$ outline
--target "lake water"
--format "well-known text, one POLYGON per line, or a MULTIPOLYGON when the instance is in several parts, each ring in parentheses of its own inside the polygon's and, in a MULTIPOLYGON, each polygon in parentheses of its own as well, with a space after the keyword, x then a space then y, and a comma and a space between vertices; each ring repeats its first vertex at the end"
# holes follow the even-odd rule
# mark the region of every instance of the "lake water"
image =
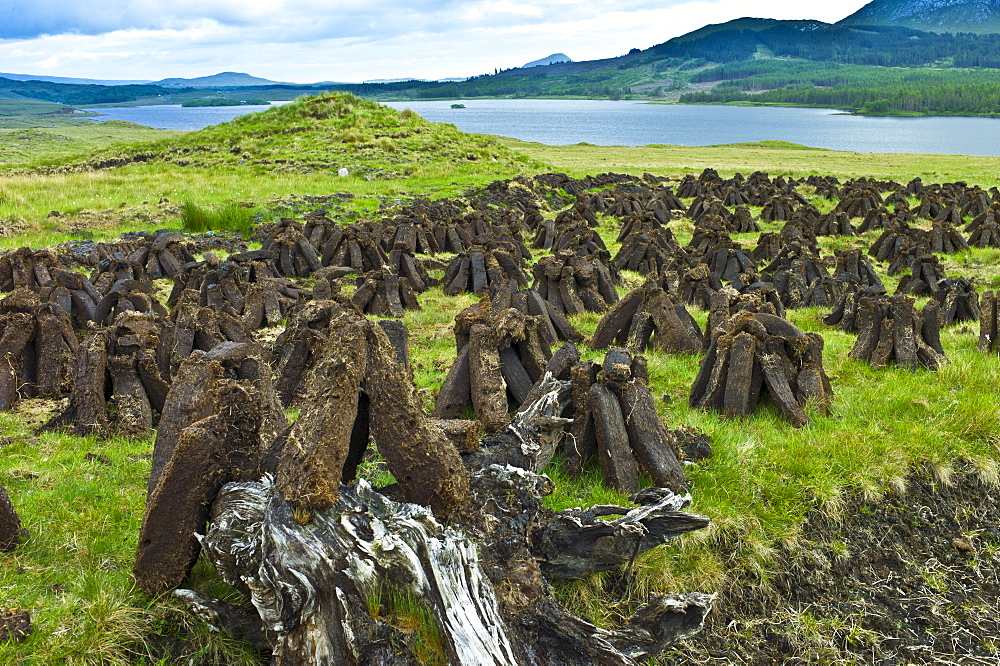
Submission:
POLYGON ((159 129, 186 130, 195 130, 229 121, 238 116, 254 112, 265 111, 275 106, 279 106, 288 102, 281 101, 266 105, 254 105, 219 107, 182 107, 178 105, 157 105, 126 107, 114 107, 83 110, 103 114, 90 119, 101 122, 114 119, 133 122, 159 129))
MULTIPOLYGON (((949 117, 886 118, 854 116, 830 109, 645 104, 633 101, 565 100, 466 100, 461 101, 391 102, 386 105, 399 109, 410 108, 429 121, 452 123, 462 131, 503 135, 534 142, 557 145, 582 143, 633 146, 656 144, 697 146, 770 140, 780 140, 826 149, 862 152, 967 154, 974 155, 1000 155, 1000 119, 949 117), (450 109, 452 103, 466 104, 464 109, 450 109)), ((164 129, 192 130, 227 121, 242 114, 264 110, 270 107, 184 107, 167 105, 139 107, 95 109, 109 118, 116 118, 164 129)))

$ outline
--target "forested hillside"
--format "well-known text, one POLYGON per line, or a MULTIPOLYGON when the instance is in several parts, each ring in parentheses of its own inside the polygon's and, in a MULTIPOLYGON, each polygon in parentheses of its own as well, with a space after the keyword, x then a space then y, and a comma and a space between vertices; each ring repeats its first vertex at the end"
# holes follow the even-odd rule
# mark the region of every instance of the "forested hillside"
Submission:
POLYGON ((777 103, 844 107, 863 113, 992 115, 1000 111, 1000 34, 939 34, 902 27, 848 27, 813 21, 781 21, 762 19, 741 19, 729 23, 707 27, 642 51, 636 50, 619 58, 509 70, 456 83, 412 82, 342 86, 344 90, 375 99, 439 99, 489 97, 560 97, 645 98, 692 103, 777 103))

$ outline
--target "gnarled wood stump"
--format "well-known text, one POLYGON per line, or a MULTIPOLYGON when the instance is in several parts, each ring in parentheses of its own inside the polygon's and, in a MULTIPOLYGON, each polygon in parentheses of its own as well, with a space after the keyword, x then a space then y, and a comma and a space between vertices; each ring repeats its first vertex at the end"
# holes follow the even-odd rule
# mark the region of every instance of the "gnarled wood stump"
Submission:
MULTIPOLYGON (((225 579, 249 595, 267 631, 273 663, 383 664, 412 659, 406 637, 393 627, 392 617, 403 610, 392 602, 401 598, 426 610, 440 640, 440 657, 448 663, 558 666, 588 664, 631 666, 657 655, 672 643, 698 631, 713 597, 696 593, 652 596, 619 630, 602 630, 569 614, 550 597, 545 577, 568 577, 612 569, 679 534, 708 525, 704 517, 681 512, 688 500, 663 489, 649 489, 631 498, 640 506, 576 509, 546 516, 541 498, 552 491, 551 480, 507 463, 472 469, 464 503, 451 515, 447 529, 424 507, 391 501, 363 481, 342 488, 334 504, 303 517, 271 480, 226 485, 215 502, 204 541, 207 556, 225 579), (610 515, 622 516, 609 522, 600 518, 610 515)), ((511 458, 519 459, 538 433, 537 417, 550 411, 530 408, 510 427, 519 434, 506 440, 511 458)), ((232 626, 226 607, 196 592, 181 589, 177 595, 216 626, 232 626)))

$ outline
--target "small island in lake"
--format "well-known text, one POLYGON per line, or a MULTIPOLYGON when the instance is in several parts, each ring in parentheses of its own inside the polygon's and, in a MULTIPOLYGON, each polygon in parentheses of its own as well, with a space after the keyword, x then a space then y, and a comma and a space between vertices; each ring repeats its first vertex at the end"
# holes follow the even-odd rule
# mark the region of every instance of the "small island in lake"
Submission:
POLYGON ((459 103, 455 103, 450 105, 450 108, 455 109, 461 109, 466 108, 464 104, 459 103))

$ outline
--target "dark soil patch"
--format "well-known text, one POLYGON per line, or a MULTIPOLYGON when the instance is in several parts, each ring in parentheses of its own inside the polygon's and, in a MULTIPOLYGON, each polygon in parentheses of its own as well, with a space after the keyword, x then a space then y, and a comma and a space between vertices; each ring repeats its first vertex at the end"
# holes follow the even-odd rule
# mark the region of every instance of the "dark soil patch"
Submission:
POLYGON ((736 577, 722 590, 704 631, 681 646, 664 663, 703 663, 721 661, 738 664, 787 663, 925 664, 930 663, 997 664, 1000 642, 1000 487, 985 485, 970 469, 953 474, 950 485, 941 484, 924 470, 909 477, 905 492, 872 502, 852 497, 839 518, 831 518, 816 511, 805 523, 800 541, 779 551, 766 580, 752 573, 736 577))

